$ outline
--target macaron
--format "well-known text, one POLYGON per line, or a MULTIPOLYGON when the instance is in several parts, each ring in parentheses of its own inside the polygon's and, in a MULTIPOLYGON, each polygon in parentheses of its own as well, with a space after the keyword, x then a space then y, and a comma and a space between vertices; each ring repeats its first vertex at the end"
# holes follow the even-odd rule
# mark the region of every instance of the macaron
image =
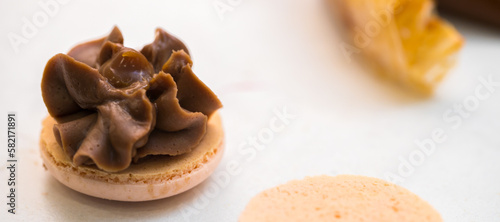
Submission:
POLYGON ((419 222, 435 222, 442 221, 440 214, 430 205, 425 201, 405 188, 380 179, 362 176, 345 175, 333 176, 322 176, 308 177, 302 180, 295 180, 287 183, 264 191, 252 198, 239 218, 239 222, 250 222, 307 221, 312 221, 316 222, 327 221, 358 222, 364 221, 377 222, 408 222, 412 221, 419 222))
POLYGON ((42 96, 49 115, 43 122, 40 140, 40 151, 45 167, 53 177, 68 187, 84 194, 105 199, 121 201, 145 201, 159 199, 175 195, 190 189, 209 177, 219 163, 223 154, 223 143, 224 135, 220 116, 217 110, 221 108, 222 104, 213 91, 196 76, 191 68, 193 64, 188 51, 183 42, 159 27, 156 31, 154 41, 138 50, 124 46, 121 31, 115 26, 108 36, 77 45, 66 54, 57 54, 48 61, 44 71, 41 83, 42 96))
POLYGON ((53 132, 53 125, 57 122, 51 117, 47 117, 44 121, 40 141, 40 151, 45 167, 52 175, 57 180, 68 187, 82 193, 99 198, 122 201, 145 201, 159 199, 175 195, 190 189, 203 181, 210 176, 220 162, 224 150, 223 139, 224 135, 220 116, 218 112, 212 115, 208 121, 206 134, 200 143, 191 152, 177 156, 152 156, 131 165, 126 170, 110 173, 99 169, 94 165, 85 165, 75 166, 72 161, 64 152, 57 142, 53 132))

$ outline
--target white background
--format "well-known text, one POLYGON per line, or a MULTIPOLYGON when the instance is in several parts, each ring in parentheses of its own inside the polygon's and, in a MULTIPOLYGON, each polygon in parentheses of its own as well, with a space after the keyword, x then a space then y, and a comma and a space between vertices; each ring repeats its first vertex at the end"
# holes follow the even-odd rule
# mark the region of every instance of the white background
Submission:
POLYGON ((359 174, 386 179, 386 173, 398 174, 398 166, 419 148, 413 141, 428 139, 436 128, 444 130, 447 139, 400 181, 401 185, 425 199, 440 212, 445 221, 500 221, 500 87, 487 99, 480 102, 477 109, 472 109, 457 129, 443 119, 443 114, 475 93, 480 77, 500 80, 500 32, 448 17, 465 37, 467 43, 459 55, 459 62, 440 86, 433 98, 421 99, 350 65, 339 53, 337 36, 332 19, 322 1, 291 0, 240 0, 220 19, 213 5, 213 0, 167 1, 70 1, 59 9, 16 53, 8 38, 9 33, 21 34, 24 18, 29 20, 43 9, 37 3, 49 1, 4 1, 0 5, 0 60, 1 64, 0 113, 0 154, 0 221, 96 221, 235 221, 251 197, 263 190, 289 181, 315 175, 359 174), (187 45, 193 57, 195 73, 218 94, 224 105, 222 111, 226 136, 226 152, 222 162, 214 175, 221 175, 230 161, 238 161, 240 171, 220 186, 213 177, 188 192, 163 200, 140 203, 124 203, 102 200, 79 194, 58 183, 43 169, 38 149, 41 121, 47 114, 40 92, 40 82, 45 62, 57 53, 66 52, 77 43, 107 34, 116 23, 123 31, 126 46, 139 49, 153 40, 155 27, 161 27, 182 39, 187 45), (18 120, 18 207, 16 216, 7 215, 6 135, 6 116, 9 111, 16 111, 18 120), (282 108, 297 116, 282 132, 276 132, 270 142, 253 157, 238 151, 240 144, 264 131, 275 116, 273 110, 282 108))

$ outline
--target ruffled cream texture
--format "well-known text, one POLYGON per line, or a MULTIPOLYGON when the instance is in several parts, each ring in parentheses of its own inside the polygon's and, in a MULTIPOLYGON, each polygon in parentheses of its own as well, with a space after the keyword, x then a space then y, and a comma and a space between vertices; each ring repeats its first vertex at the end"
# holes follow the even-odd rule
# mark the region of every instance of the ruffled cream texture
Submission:
POLYGON ((123 37, 116 26, 107 37, 81 44, 73 48, 68 54, 57 54, 48 61, 42 78, 42 95, 50 115, 58 121, 54 126, 54 133, 59 144, 75 165, 92 164, 105 171, 116 172, 127 168, 131 163, 149 155, 180 155, 191 151, 205 135, 207 119, 222 106, 216 95, 191 71, 192 63, 186 47, 182 42, 161 29, 157 29, 154 42, 144 47, 140 52, 123 46, 123 37))

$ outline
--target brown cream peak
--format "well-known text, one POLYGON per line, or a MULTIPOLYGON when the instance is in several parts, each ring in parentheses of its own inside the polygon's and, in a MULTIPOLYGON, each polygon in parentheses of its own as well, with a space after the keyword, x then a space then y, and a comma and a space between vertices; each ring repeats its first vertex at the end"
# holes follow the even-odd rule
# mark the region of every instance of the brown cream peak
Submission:
POLYGON ((156 39, 153 43, 146 46, 140 52, 123 46, 123 38, 119 29, 115 27, 108 37, 103 38, 78 45, 66 55, 59 54, 50 59, 46 66, 42 81, 42 95, 50 115, 58 121, 54 126, 54 133, 59 144, 76 165, 93 164, 105 171, 114 172, 126 169, 131 163, 149 155, 179 155, 191 151, 205 135, 207 120, 222 105, 216 96, 191 70, 192 62, 183 43, 161 29, 157 29, 156 39))

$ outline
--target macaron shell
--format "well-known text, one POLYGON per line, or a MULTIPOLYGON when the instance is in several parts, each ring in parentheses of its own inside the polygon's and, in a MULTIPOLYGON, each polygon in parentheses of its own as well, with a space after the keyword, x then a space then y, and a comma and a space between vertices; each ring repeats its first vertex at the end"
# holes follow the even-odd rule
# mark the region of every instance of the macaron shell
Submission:
POLYGON ((251 200, 239 218, 239 222, 294 221, 326 221, 359 222, 363 221, 378 222, 438 222, 442 221, 438 212, 424 200, 404 188, 380 179, 361 176, 341 175, 336 177, 326 176, 307 177, 303 180, 292 181, 280 186, 269 189, 260 193, 251 200))
POLYGON ((58 181, 77 191, 88 195, 105 199, 124 201, 143 201, 159 199, 175 195, 190 189, 209 177, 220 162, 224 151, 222 122, 219 113, 214 113, 207 124, 207 132, 204 138, 192 152, 177 156, 155 156, 131 165, 128 169, 115 173, 110 173, 102 171, 93 166, 74 166, 63 150, 56 142, 53 134, 52 127, 55 122, 50 116, 44 120, 40 143, 41 154, 46 168, 58 181))

